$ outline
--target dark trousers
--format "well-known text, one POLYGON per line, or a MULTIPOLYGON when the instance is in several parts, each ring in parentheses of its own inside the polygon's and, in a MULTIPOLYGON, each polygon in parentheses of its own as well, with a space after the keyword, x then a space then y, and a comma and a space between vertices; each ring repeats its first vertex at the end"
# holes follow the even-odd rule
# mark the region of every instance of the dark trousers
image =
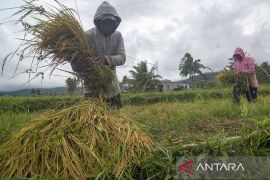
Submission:
POLYGON ((252 87, 250 86, 246 89, 245 90, 241 89, 238 85, 235 85, 233 88, 233 94, 232 92, 233 101, 238 104, 240 103, 240 98, 241 94, 243 94, 247 97, 246 98, 248 101, 249 102, 255 101, 257 98, 257 89, 256 87, 252 87))
POLYGON ((120 94, 117 95, 111 98, 105 99, 106 102, 109 106, 113 107, 120 108, 122 107, 121 96, 120 94))
MULTIPOLYGON (((110 98, 103 98, 103 99, 107 104, 108 105, 112 107, 120 108, 122 107, 121 96, 120 94, 119 94, 115 96, 110 98)), ((93 98, 94 96, 94 94, 90 93, 85 93, 84 96, 86 98, 93 98)))

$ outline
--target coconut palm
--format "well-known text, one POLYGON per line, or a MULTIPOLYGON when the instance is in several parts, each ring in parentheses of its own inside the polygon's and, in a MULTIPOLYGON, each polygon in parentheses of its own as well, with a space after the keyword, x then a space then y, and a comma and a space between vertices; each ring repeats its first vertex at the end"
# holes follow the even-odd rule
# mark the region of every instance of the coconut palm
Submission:
POLYGON ((194 77, 197 74, 202 74, 201 68, 202 69, 208 69, 212 70, 210 68, 206 67, 202 64, 200 59, 194 60, 190 53, 186 53, 182 59, 181 60, 179 65, 180 75, 181 76, 185 77, 189 76, 189 79, 190 77, 192 81, 194 77))
POLYGON ((144 92, 146 91, 150 91, 154 89, 157 89, 157 87, 160 82, 160 80, 158 80, 162 77, 154 72, 159 68, 155 65, 153 65, 149 70, 147 66, 147 61, 141 61, 135 66, 133 66, 134 70, 130 70, 131 77, 132 77, 129 82, 130 82, 131 88, 136 91, 140 91, 144 92))

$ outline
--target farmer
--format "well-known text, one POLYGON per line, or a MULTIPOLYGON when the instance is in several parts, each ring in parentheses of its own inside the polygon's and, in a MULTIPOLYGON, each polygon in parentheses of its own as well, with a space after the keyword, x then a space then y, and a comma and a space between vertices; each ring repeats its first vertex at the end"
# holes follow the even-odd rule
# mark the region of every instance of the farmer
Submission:
MULTIPOLYGON (((96 64, 105 65, 109 66, 110 69, 116 74, 116 66, 120 66, 124 64, 126 60, 125 50, 123 38, 120 32, 116 31, 116 30, 120 23, 121 19, 117 13, 114 7, 109 4, 108 2, 104 1, 97 9, 94 17, 94 21, 95 27, 85 32, 89 40, 89 41, 94 48, 98 57, 89 61, 81 60, 73 61, 71 64, 73 71, 80 73, 80 72, 84 72, 85 68, 89 66, 91 61, 96 64)), ((118 108, 122 107, 120 95, 120 89, 118 79, 117 81, 117 77, 109 86, 109 88, 104 90, 106 95, 104 98, 109 105, 118 107, 118 108)), ((87 92, 86 88, 85 97, 90 97, 92 96, 91 92, 87 92)))
POLYGON ((258 83, 256 76, 255 65, 254 61, 252 57, 245 56, 243 49, 239 48, 236 48, 233 55, 233 58, 235 62, 234 67, 234 72, 237 76, 240 73, 246 73, 251 75, 251 82, 249 86, 250 87, 247 87, 245 91, 241 91, 240 88, 235 85, 233 89, 233 96, 235 103, 239 103, 240 101, 240 94, 243 93, 244 93, 246 97, 249 102, 255 101, 257 97, 257 93, 258 83))

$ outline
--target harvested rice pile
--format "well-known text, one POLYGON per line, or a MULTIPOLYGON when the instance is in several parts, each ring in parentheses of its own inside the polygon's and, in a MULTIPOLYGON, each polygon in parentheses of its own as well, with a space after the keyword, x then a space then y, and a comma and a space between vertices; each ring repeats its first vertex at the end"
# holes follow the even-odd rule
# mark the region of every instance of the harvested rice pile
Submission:
POLYGON ((97 176, 110 178, 121 177, 131 163, 137 163, 139 159, 148 155, 151 151, 153 147, 153 143, 150 138, 139 129, 132 120, 117 115, 107 110, 101 105, 95 105, 86 101, 72 107, 64 109, 58 112, 49 112, 39 116, 36 120, 32 121, 29 125, 12 135, 5 143, 0 146, 0 177, 5 177, 9 178, 13 176, 28 177, 26 176, 55 177, 60 177, 66 179, 74 178, 83 179, 90 177, 97 177, 97 176))
POLYGON ((245 89, 250 85, 252 76, 250 74, 244 73, 239 73, 237 76, 234 72, 233 69, 228 70, 226 69, 222 71, 217 75, 217 80, 225 87, 233 86, 233 85, 237 84, 241 89, 245 89))

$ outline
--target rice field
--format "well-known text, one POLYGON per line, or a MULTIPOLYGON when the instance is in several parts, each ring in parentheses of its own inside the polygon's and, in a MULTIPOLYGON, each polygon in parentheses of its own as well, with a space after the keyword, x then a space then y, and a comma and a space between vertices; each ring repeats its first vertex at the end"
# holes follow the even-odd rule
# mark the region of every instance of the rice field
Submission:
MULTIPOLYGON (((213 149, 218 149, 221 155, 259 155, 257 156, 269 155, 270 151, 269 142, 269 136, 265 136, 261 135, 255 138, 250 139, 246 142, 241 139, 233 143, 224 144, 224 139, 239 136, 246 137, 253 132, 257 130, 262 126, 269 132, 270 107, 269 109, 270 98, 267 94, 259 95, 258 100, 252 103, 247 103, 243 97, 241 100, 241 104, 237 106, 233 104, 229 96, 229 90, 224 91, 225 96, 204 96, 208 93, 216 94, 214 90, 192 90, 190 91, 176 92, 165 95, 169 97, 178 95, 182 97, 186 92, 188 96, 193 93, 197 94, 196 98, 188 100, 174 99, 170 101, 162 101, 142 104, 134 103, 127 104, 118 112, 119 116, 123 114, 139 123, 143 131, 150 135, 158 148, 153 155, 141 163, 139 167, 135 165, 133 169, 129 173, 130 178, 138 177, 139 173, 141 178, 175 176, 175 169, 174 154, 180 152, 186 155, 199 155, 203 153, 211 153, 213 149), (199 145, 194 148, 184 148, 194 143, 199 145), (207 142, 207 147, 203 146, 201 142, 207 142), (262 142, 267 142, 265 146, 261 146, 262 142)), ((76 102, 81 97, 53 97, 62 99, 57 106, 50 106, 55 108, 50 110, 45 102, 43 108, 40 103, 39 108, 33 108, 29 105, 28 109, 12 109, 17 106, 8 106, 10 109, 2 110, 0 114, 0 145, 11 134, 17 130, 25 126, 31 121, 45 111, 54 111, 56 108, 61 109, 72 104, 68 102, 76 102)), ((9 97, 9 104, 23 103, 25 98, 9 97)), ((158 97, 158 94, 148 95, 150 94, 137 94, 136 97, 145 97, 145 99, 152 97, 158 97)), ((124 94, 124 101, 128 102, 134 95, 128 94, 124 94)), ((33 101, 32 104, 39 102, 33 98, 28 98, 27 102, 33 101)), ((267 90, 266 86, 261 89, 267 90)), ((42 97, 40 97, 40 102, 42 102, 42 97)), ((220 90, 215 91, 220 93, 220 90)))
MULTIPOLYGON (((106 66, 97 64, 92 61, 96 56, 93 46, 89 43, 81 24, 76 18, 75 11, 56 1, 58 7, 45 8, 37 4, 33 1, 25 1, 25 5, 13 8, 19 10, 8 18, 18 18, 13 22, 21 24, 26 33, 23 38, 23 42, 14 52, 7 55, 3 60, 2 70, 5 68, 5 63, 13 59, 15 54, 20 54, 17 66, 28 57, 34 57, 28 70, 30 75, 31 71, 40 67, 39 62, 47 62, 46 70, 36 73, 35 77, 44 77, 44 72, 50 70, 51 75, 58 66, 68 63, 72 64, 79 60, 87 60, 88 64, 84 70, 80 70, 76 73, 68 72, 81 77, 86 83, 85 88, 93 93, 95 98, 82 101, 80 96, 32 97, 25 98, 11 97, 4 97, 0 99, 0 178, 31 179, 151 179, 176 179, 176 159, 180 156, 222 155, 259 156, 269 155, 270 149, 270 107, 270 93, 269 86, 263 86, 259 91, 259 97, 256 102, 248 103, 244 100, 238 105, 233 104, 231 100, 231 88, 205 90, 201 89, 169 93, 123 94, 124 108, 118 110, 107 107, 99 98, 105 95, 107 87, 115 78, 114 73, 106 66), (35 20, 33 24, 29 23, 28 18, 35 20)), ((222 78, 226 82, 231 78, 232 72, 222 78)), ((249 78, 244 77, 248 83, 249 78)))

